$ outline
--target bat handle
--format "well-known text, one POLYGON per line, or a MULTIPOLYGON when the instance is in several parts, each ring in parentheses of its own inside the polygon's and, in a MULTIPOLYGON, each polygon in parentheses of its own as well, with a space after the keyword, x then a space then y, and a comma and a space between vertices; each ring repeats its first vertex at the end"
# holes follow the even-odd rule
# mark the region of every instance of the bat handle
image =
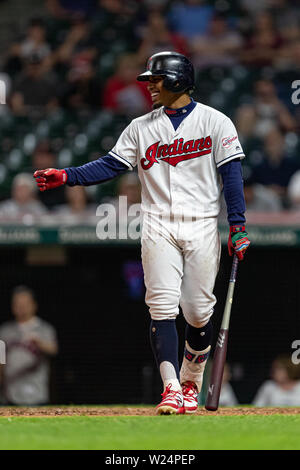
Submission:
POLYGON ((238 265, 239 261, 237 256, 238 255, 234 254, 232 266, 230 278, 230 282, 235 282, 236 280, 238 265))

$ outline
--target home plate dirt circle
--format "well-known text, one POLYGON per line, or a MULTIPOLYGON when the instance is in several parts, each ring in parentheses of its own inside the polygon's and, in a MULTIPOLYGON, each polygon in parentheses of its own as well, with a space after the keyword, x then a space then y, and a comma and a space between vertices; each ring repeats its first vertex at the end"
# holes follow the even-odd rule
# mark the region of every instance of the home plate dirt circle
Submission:
MULTIPOLYGON (((155 407, 135 407, 117 406, 99 407, 91 406, 43 407, 6 407, 4 406, 0 408, 0 417, 48 417, 71 416, 94 416, 98 417, 105 416, 155 416, 155 407)), ((211 412, 201 407, 194 416, 222 416, 265 415, 263 416, 276 414, 285 415, 295 415, 300 414, 300 408, 269 408, 238 407, 234 408, 220 408, 215 412, 211 412)))

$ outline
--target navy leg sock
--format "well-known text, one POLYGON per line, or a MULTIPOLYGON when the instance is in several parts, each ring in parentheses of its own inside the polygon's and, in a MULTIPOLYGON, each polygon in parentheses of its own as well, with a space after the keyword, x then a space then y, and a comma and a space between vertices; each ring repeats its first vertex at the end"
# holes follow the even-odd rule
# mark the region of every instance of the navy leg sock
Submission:
POLYGON ((161 363, 165 361, 170 362, 174 366, 178 380, 179 380, 179 372, 178 349, 178 336, 177 331, 176 324, 175 320, 151 320, 150 329, 150 340, 152 348, 156 361, 158 368, 159 368, 161 363))

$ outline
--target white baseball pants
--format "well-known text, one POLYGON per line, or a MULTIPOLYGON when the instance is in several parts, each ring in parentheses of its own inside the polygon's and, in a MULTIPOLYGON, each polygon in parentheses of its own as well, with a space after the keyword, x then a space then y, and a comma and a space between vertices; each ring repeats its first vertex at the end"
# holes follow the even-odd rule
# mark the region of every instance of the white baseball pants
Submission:
POLYGON ((142 245, 142 259, 146 289, 146 302, 149 307, 151 318, 155 320, 175 319, 179 312, 179 304, 187 322, 194 327, 199 328, 208 321, 212 314, 216 299, 213 293, 217 273, 219 268, 220 254, 220 239, 217 227, 217 218, 213 217, 194 220, 176 221, 162 221, 158 217, 145 215, 143 222, 142 245))

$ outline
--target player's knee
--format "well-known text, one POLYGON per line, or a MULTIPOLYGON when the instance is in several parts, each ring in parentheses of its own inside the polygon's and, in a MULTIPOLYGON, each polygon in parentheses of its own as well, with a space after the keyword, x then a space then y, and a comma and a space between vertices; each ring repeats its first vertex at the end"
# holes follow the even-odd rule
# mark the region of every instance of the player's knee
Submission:
POLYGON ((149 308, 150 313, 152 320, 161 320, 172 319, 176 318, 179 312, 179 301, 178 296, 171 293, 163 292, 165 293, 158 293, 155 295, 146 295, 146 302, 149 308))
POLYGON ((194 309, 187 311, 189 312, 185 311, 183 312, 186 320, 190 325, 196 328, 200 328, 206 325, 213 313, 213 308, 212 308, 208 310, 206 309, 196 308, 194 309))

